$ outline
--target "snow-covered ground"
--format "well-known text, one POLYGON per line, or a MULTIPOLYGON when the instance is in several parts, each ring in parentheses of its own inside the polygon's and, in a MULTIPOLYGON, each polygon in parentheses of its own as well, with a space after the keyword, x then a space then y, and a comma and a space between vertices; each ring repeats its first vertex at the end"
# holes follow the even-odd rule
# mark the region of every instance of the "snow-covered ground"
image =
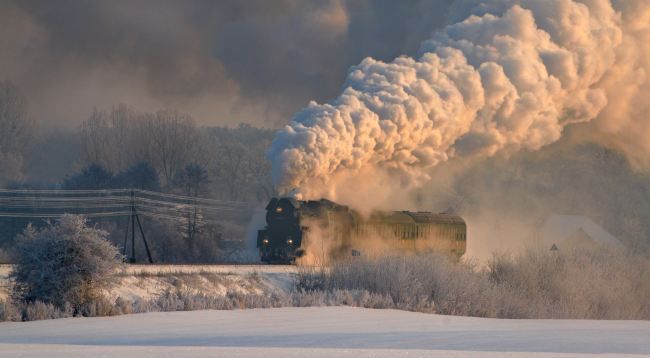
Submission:
POLYGON ((76 318, 20 323, 0 323, 0 356, 51 357, 89 356, 124 357, 192 356, 265 357, 303 357, 362 356, 385 357, 405 356, 486 357, 579 357, 597 354, 607 356, 640 355, 650 356, 650 322, 644 321, 520 320, 503 320, 445 316, 390 310, 379 310, 345 307, 311 307, 222 311, 202 311, 140 314, 100 318, 76 318))
POLYGON ((286 265, 213 265, 209 264, 203 265, 196 265, 176 264, 168 265, 128 264, 122 270, 123 273, 136 274, 187 273, 200 273, 207 272, 212 273, 235 274, 249 274, 256 273, 273 274, 296 273, 296 266, 286 265))
POLYGON ((11 271, 12 265, 4 264, 0 264, 0 300, 4 300, 9 295, 10 291, 10 286, 8 278, 9 274, 11 271))
POLYGON ((155 298, 167 290, 200 293, 205 295, 224 296, 229 291, 258 295, 276 291, 288 292, 294 286, 294 275, 296 268, 292 266, 245 265, 127 265, 119 271, 120 281, 107 295, 112 299, 119 297, 130 300, 155 298))

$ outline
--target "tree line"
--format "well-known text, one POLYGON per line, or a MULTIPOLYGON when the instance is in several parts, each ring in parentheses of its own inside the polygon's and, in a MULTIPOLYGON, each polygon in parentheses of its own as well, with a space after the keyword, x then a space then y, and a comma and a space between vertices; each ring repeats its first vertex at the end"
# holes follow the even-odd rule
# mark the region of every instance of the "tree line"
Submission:
POLYGON ((187 195, 204 195, 216 198, 237 201, 264 201, 273 195, 269 165, 264 155, 273 137, 273 131, 256 128, 249 125, 241 125, 237 128, 215 127, 200 127, 188 116, 173 110, 163 110, 151 113, 139 113, 123 105, 118 105, 106 111, 94 110, 81 126, 82 161, 88 165, 95 165, 114 173, 132 170, 138 165, 145 165, 158 175, 161 188, 169 190, 184 187, 187 195), (201 185, 187 186, 192 181, 201 185))
POLYGON ((29 115, 27 97, 10 81, 0 81, 0 187, 38 186, 63 187, 83 186, 97 188, 109 185, 139 185, 132 182, 121 182, 117 179, 131 179, 135 176, 144 175, 154 182, 157 176, 158 183, 147 183, 162 191, 175 191, 182 176, 192 172, 201 172, 195 179, 205 177, 201 195, 226 200, 256 202, 263 202, 274 194, 270 178, 270 167, 265 158, 265 152, 274 137, 274 130, 259 128, 244 124, 234 128, 213 126, 198 126, 192 117, 172 109, 149 112, 139 112, 123 104, 118 104, 107 110, 94 109, 77 129, 57 128, 46 130, 35 125, 29 115), (61 178, 48 179, 42 168, 64 173, 61 178), (110 183, 105 180, 111 176, 110 183))
MULTIPOLYGON (((275 194, 270 180, 270 167, 265 158, 265 152, 273 139, 274 131, 243 124, 235 128, 198 125, 192 117, 172 109, 149 112, 140 112, 121 103, 109 109, 94 109, 78 128, 57 128, 45 130, 35 125, 29 114, 27 97, 12 82, 0 81, 0 188, 114 189, 119 188, 134 188, 197 197, 246 202, 253 204, 263 203, 275 194), (50 176, 51 172, 59 173, 57 179, 50 176)), ((182 225, 162 220, 149 220, 144 224, 146 234, 155 238, 152 247, 159 260, 174 262, 204 262, 224 259, 224 253, 233 250, 232 245, 244 245, 246 225, 251 218, 242 218, 237 222, 225 221, 219 225, 200 223, 201 213, 192 212, 182 225)), ((2 252, 11 249, 15 238, 31 222, 38 228, 48 224, 43 220, 0 218, 0 262, 8 256, 2 252)), ((94 222, 110 233, 108 239, 121 246, 125 225, 119 218, 94 222)))

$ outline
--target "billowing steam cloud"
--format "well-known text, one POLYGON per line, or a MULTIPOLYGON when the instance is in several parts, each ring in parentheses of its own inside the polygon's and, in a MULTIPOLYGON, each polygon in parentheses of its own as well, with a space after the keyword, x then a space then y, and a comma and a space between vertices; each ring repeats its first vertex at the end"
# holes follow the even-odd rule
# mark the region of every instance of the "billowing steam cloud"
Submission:
POLYGON ((2 0, 0 15, 0 81, 10 80, 27 96, 31 116, 42 124, 55 127, 62 125, 77 126, 96 108, 103 109, 122 103, 141 111, 155 111, 162 108, 172 108, 191 115, 198 123, 214 125, 235 125, 244 122, 266 127, 275 127, 283 123, 310 99, 324 100, 337 95, 346 69, 366 56, 390 60, 400 53, 416 51, 421 40, 445 23, 447 10, 452 0, 408 0, 396 1, 374 0, 280 0, 214 1, 196 0, 174 1, 138 0, 89 1, 77 0, 44 1, 40 0, 2 0))
MULTIPOLYGON (((625 37, 620 11, 608 0, 494 0, 490 1, 457 1, 451 8, 462 20, 433 34, 431 39, 423 42, 417 58, 402 56, 388 63, 367 58, 349 71, 343 91, 338 98, 327 104, 310 103, 308 107, 296 115, 291 123, 279 132, 269 153, 275 182, 280 191, 306 197, 324 196, 350 203, 350 193, 356 193, 366 202, 380 202, 379 193, 389 191, 386 186, 412 188, 426 182, 433 167, 452 158, 466 158, 525 150, 536 150, 559 139, 567 125, 592 121, 608 106, 609 89, 603 81, 617 65, 617 56, 625 37)), ((638 13, 647 13, 650 6, 647 2, 638 2, 638 13)))

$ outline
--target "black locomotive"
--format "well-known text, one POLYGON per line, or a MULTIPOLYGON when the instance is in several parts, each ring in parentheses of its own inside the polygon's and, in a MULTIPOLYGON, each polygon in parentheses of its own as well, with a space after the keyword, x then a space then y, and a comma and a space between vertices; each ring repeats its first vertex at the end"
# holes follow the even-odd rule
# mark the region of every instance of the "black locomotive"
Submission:
POLYGON ((448 255, 457 259, 465 253, 466 245, 466 223, 460 216, 445 213, 417 212, 404 211, 384 212, 377 211, 365 217, 347 207, 325 199, 314 201, 301 201, 290 198, 273 198, 266 207, 266 227, 258 231, 257 244, 261 260, 268 263, 293 263, 311 250, 322 250, 328 257, 345 256, 356 256, 376 249, 410 251, 418 252, 429 251, 448 255))

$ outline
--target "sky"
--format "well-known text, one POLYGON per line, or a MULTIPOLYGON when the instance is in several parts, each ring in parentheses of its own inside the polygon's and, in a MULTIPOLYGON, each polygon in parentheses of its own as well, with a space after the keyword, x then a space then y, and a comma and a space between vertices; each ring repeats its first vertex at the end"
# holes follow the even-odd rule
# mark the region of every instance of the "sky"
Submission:
POLYGON ((30 115, 44 127, 77 127, 95 107, 105 110, 116 104, 126 104, 141 112, 172 108, 191 114, 198 123, 210 125, 233 125, 245 123, 272 128, 280 127, 311 100, 325 102, 337 96, 346 77, 348 68, 368 56, 383 60, 389 60, 404 53, 416 52, 422 40, 445 24, 451 0, 303 1, 282 0, 276 1, 149 1, 145 0, 92 2, 68 0, 58 1, 24 1, 0 0, 0 79, 13 81, 28 98, 30 115))

